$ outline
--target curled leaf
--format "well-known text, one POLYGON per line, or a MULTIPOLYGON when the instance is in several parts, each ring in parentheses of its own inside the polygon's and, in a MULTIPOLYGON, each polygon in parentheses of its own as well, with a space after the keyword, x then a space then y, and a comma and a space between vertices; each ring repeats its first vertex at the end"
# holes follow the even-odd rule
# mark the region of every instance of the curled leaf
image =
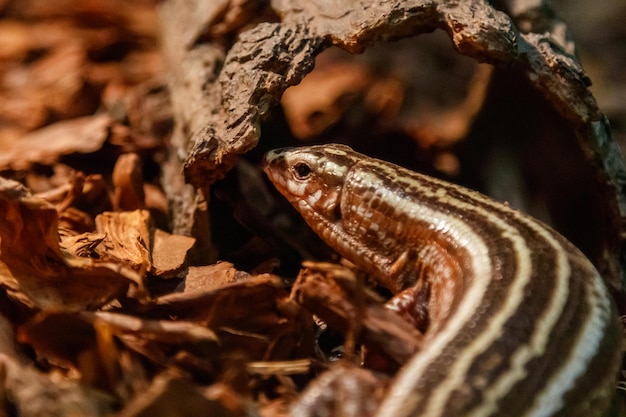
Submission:
POLYGON ((136 273, 118 264, 73 255, 61 249, 59 244, 58 217, 56 209, 44 200, 33 196, 27 189, 17 182, 0 178, 0 212, 4 214, 0 220, 0 285, 6 288, 9 297, 31 308, 52 311, 76 311, 100 307, 116 297, 125 293, 130 283, 141 285, 141 279, 136 273))

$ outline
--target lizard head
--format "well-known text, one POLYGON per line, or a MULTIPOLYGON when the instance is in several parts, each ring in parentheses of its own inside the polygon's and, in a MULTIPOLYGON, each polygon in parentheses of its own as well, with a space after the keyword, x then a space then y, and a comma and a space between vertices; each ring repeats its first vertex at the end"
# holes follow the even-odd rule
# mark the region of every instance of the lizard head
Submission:
POLYGON ((306 219, 314 215, 323 217, 328 221, 333 222, 339 220, 341 193, 346 176, 350 169, 357 161, 356 153, 348 146, 333 144, 294 148, 284 148, 271 151, 266 154, 264 160, 264 170, 275 186, 306 219))

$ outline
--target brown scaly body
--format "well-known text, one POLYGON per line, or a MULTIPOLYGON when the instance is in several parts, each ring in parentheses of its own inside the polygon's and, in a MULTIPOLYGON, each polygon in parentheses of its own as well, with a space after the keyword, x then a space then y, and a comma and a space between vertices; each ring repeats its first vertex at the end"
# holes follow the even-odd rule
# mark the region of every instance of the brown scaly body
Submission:
POLYGON ((272 151, 266 155, 265 170, 279 191, 296 207, 307 222, 331 247, 396 293, 426 281, 431 289, 428 304, 430 319, 423 348, 401 369, 377 413, 376 417, 531 416, 538 417, 561 416, 601 416, 612 397, 620 357, 621 329, 601 277, 584 255, 563 237, 537 220, 476 192, 362 155, 343 145, 323 145, 272 151))

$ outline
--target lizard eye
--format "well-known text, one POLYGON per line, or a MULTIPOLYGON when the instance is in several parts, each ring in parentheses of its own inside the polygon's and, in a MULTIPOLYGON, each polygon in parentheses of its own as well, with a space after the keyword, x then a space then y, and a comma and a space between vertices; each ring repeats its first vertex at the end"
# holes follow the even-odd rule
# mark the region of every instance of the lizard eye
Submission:
POLYGON ((305 163, 301 162, 295 164, 293 169, 296 179, 300 180, 304 180, 308 178, 312 172, 312 170, 310 166, 305 163))

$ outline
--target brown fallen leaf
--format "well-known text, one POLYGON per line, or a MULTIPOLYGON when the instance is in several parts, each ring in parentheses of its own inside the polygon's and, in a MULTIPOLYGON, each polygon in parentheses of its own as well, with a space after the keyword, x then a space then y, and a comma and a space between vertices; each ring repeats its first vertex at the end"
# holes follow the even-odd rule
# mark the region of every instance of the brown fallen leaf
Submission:
POLYGON ((61 235, 60 247, 67 252, 73 255, 83 257, 92 257, 97 246, 106 238, 106 234, 102 233, 83 233, 79 235, 61 235))
MULTIPOLYGON (((80 377, 82 382, 118 392, 128 390, 128 367, 121 362, 125 356, 141 357, 152 364, 145 368, 158 372, 164 369, 205 379, 233 380, 226 385, 246 392, 249 378, 266 379, 272 375, 283 377, 288 374, 306 372, 311 361, 293 359, 310 357, 312 342, 312 326, 307 314, 295 303, 290 304, 278 278, 267 277, 252 278, 242 283, 226 285, 209 291, 193 290, 172 300, 172 296, 162 297, 171 301, 168 305, 143 306, 136 316, 110 311, 67 313, 40 313, 19 328, 19 341, 30 346, 50 366, 57 367, 80 377)), ((124 397, 134 398, 136 392, 124 397)))
POLYGON ((96 217, 96 229, 98 233, 107 235, 102 244, 96 249, 102 258, 125 264, 142 275, 152 267, 150 252, 150 213, 145 210, 135 210, 127 212, 104 212, 96 217))
POLYGON ((96 389, 83 385, 76 381, 57 374, 45 374, 37 370, 34 366, 22 365, 13 359, 0 353, 0 366, 3 376, 3 395, 11 399, 10 411, 16 415, 27 417, 37 417, 47 415, 52 415, 62 417, 87 416, 109 416, 114 408, 115 402, 114 398, 96 389))
POLYGON ((103 176, 99 174, 86 175, 61 164, 54 164, 55 174, 49 178, 31 176, 26 178, 25 185, 38 197, 54 205, 59 215, 61 225, 66 219, 68 224, 64 227, 77 233, 94 231, 95 227, 94 218, 97 213, 113 208, 107 184, 103 176))
POLYGON ((64 43, 49 49, 37 59, 32 61, 26 60, 7 67, 5 75, 0 81, 0 106, 4 117, 10 122, 34 129, 51 120, 61 120, 93 114, 98 106, 96 90, 92 86, 87 84, 84 75, 88 60, 86 52, 78 39, 66 39, 64 43), (27 108, 31 111, 24 113, 27 108))
POLYGON ((18 328, 18 339, 23 346, 28 345, 36 352, 38 360, 51 372, 65 375, 79 381, 84 387, 97 387, 115 396, 117 400, 127 399, 146 388, 149 374, 144 358, 120 345, 119 337, 125 334, 124 330, 119 330, 105 321, 85 312, 79 313, 39 313, 18 328))
MULTIPOLYGON (((159 298, 147 308, 146 315, 156 318, 174 318, 203 324, 214 330, 221 342, 220 347, 226 351, 244 351, 251 360, 281 360, 306 357, 311 354, 313 326, 309 315, 297 304, 289 299, 281 281, 278 277, 264 274, 241 281, 219 285, 210 285, 205 289, 196 287, 181 293, 168 294, 159 298)), ((228 275, 223 269, 218 274, 228 275)))
POLYGON ((109 342, 111 338, 107 335, 108 329, 97 328, 86 319, 75 313, 56 313, 40 312, 17 328, 17 337, 19 342, 24 345, 28 345, 36 352, 38 358, 44 358, 48 366, 64 370, 78 370, 72 374, 82 376, 91 373, 87 368, 101 372, 117 367, 117 359, 109 362, 99 345, 103 346, 119 355, 119 351, 113 343, 109 342))
POLYGON ((141 286, 141 277, 131 270, 119 264, 75 256, 61 249, 59 245, 58 216, 55 208, 45 201, 34 196, 21 184, 0 177, 0 212, 4 214, 0 220, 0 283, 7 291, 9 297, 31 308, 52 311, 75 311, 100 307, 116 297, 125 293, 129 285, 141 286))
MULTIPOLYGON (((84 233, 88 234, 95 229, 94 219, 88 214, 73 207, 70 207, 59 214, 59 230, 62 235, 62 240, 66 236, 84 233)), ((96 247, 93 245, 92 249, 96 247)))
POLYGON ((312 363, 311 359, 298 359, 292 361, 252 362, 248 363, 246 367, 248 372, 250 373, 262 375, 278 375, 301 374, 305 374, 310 371, 312 363))
MULTIPOLYGON (((422 343, 422 334, 411 324, 395 312, 384 307, 381 299, 370 290, 358 287, 355 275, 352 271, 339 265, 307 262, 292 289, 292 298, 308 310, 322 319, 333 329, 352 337, 356 336, 373 354, 380 352, 391 358, 398 364, 403 364, 418 350, 422 343)), ((375 361, 377 357, 368 359, 375 361)), ((387 366, 384 362, 381 366, 387 366)))
POLYGON ((128 266, 142 274, 148 273, 163 278, 170 278, 175 276, 185 267, 187 254, 195 242, 195 238, 179 235, 174 235, 152 227, 150 211, 145 210, 136 210, 121 212, 104 212, 96 217, 96 226, 97 232, 106 235, 101 245, 95 249, 102 259, 109 259, 128 266))
POLYGON ((173 372, 164 372, 156 377, 149 388, 135 398, 116 416, 121 417, 180 417, 206 415, 225 417, 242 417, 256 415, 249 412, 253 406, 248 399, 241 395, 236 393, 223 384, 215 384, 205 389, 201 389, 188 378, 173 372))
POLYGON ((189 321, 151 320, 120 313, 98 311, 94 312, 83 311, 79 313, 41 313, 21 326, 18 333, 19 341, 29 345, 36 350, 39 356, 47 358, 49 362, 65 368, 75 368, 82 374, 91 372, 85 372, 85 366, 101 370, 119 368, 119 348, 112 340, 112 335, 123 340, 127 335, 134 338, 131 348, 142 343, 144 347, 152 343, 151 350, 161 349, 163 358, 176 346, 180 347, 197 345, 216 346, 219 340, 211 329, 189 321), (96 352, 89 365, 83 360, 87 351, 96 352), (58 335, 64 335, 61 339, 58 335))
POLYGON ((0 371, 2 375, 2 398, 0 402, 0 415, 18 415, 26 417, 34 417, 46 415, 53 415, 61 417, 68 417, 81 415, 94 417, 108 415, 113 411, 114 398, 99 390, 83 385, 79 382, 65 377, 60 372, 54 372, 46 374, 41 372, 23 355, 18 350, 13 331, 13 326, 6 317, 0 314, 0 371))
POLYGON ((195 290, 200 290, 207 291, 218 288, 222 286, 239 282, 243 282, 252 278, 248 273, 235 269, 233 264, 228 262, 218 262, 214 264, 203 266, 191 266, 188 270, 184 282, 177 288, 181 291, 188 292, 195 290))
POLYGON ((155 229, 152 235, 152 267, 150 271, 151 274, 161 278, 169 278, 177 276, 180 271, 185 267, 188 253, 194 245, 196 241, 193 237, 171 234, 159 229, 155 229))
POLYGON ((113 183, 115 188, 113 198, 114 210, 124 210, 128 211, 145 208, 145 197, 143 185, 142 168, 141 158, 135 153, 127 153, 119 156, 115 165, 113 172, 113 183))
POLYGON ((143 319, 129 315, 117 313, 99 311, 97 312, 80 312, 79 316, 93 323, 99 321, 103 322, 110 326, 112 332, 118 334, 135 333, 147 338, 158 341, 175 344, 176 343, 191 343, 216 342, 217 338, 214 332, 208 328, 191 322, 178 321, 150 320, 143 319))
POLYGON ((15 169, 28 169, 33 163, 50 164, 56 161, 60 156, 75 153, 91 153, 100 149, 107 138, 113 122, 109 115, 103 115, 80 118, 59 122, 25 135, 18 140, 0 142, 0 170, 15 169))

